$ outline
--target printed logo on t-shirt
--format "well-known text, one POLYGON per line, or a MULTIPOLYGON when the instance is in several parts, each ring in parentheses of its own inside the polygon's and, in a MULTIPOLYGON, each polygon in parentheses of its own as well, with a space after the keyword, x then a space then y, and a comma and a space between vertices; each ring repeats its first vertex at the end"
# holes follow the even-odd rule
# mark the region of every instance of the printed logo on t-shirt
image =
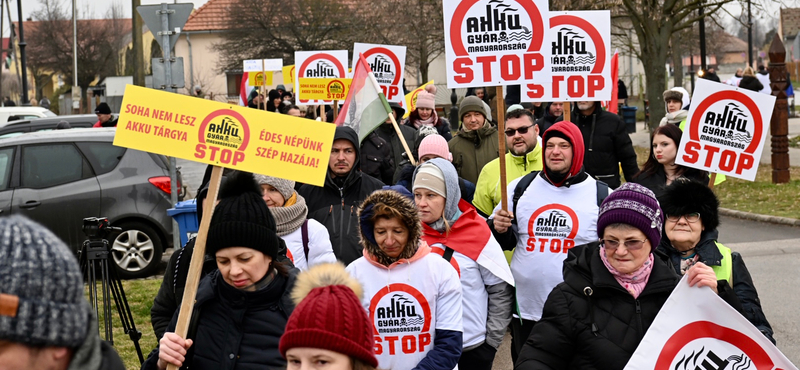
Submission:
POLYGON ((548 253, 565 253, 575 245, 574 239, 579 229, 579 221, 577 215, 573 209, 561 204, 549 204, 541 207, 532 213, 528 223, 528 238, 526 250, 530 252, 548 253))
POLYGON ((430 306, 426 298, 415 288, 406 284, 390 284, 375 294, 371 300, 369 311, 375 335, 375 354, 380 355, 387 351, 391 355, 402 353, 408 354, 420 352, 424 352, 432 343, 430 329, 432 319, 430 306))

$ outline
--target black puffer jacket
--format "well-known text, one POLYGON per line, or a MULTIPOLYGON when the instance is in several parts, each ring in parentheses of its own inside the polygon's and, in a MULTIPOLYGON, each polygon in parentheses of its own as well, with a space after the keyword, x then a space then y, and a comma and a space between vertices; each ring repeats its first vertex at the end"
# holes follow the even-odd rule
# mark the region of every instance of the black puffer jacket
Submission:
MULTIPOLYGON (((365 175, 358 169, 360 165, 360 153, 356 154, 356 161, 347 177, 334 179, 329 172, 322 187, 306 184, 302 185, 296 192, 306 199, 309 212, 307 217, 323 224, 328 230, 334 253, 339 261, 347 264, 362 256, 362 249, 359 238, 357 210, 362 201, 374 191, 382 188, 385 184, 369 175, 365 175)), ((352 142, 358 153, 360 152, 357 134, 351 129, 337 128, 334 140, 345 139, 352 142)))
MULTIPOLYGON (((644 186, 652 191, 658 199, 664 192, 667 177, 662 165, 659 165, 653 173, 649 173, 639 172, 634 178, 634 182, 644 186)), ((691 168, 685 168, 685 172, 680 177, 705 184, 708 184, 709 178, 707 172, 691 168)))
MULTIPOLYGON (((732 251, 732 269, 733 291, 741 304, 743 316, 755 326, 772 342, 777 343, 773 337, 773 330, 766 317, 761 306, 759 296, 750 274, 740 254, 732 251)), ((721 266, 723 256, 715 243, 718 236, 718 230, 702 231, 700 240, 695 248, 695 252, 699 255, 699 261, 709 266, 721 266)), ((672 246, 667 238, 663 238, 658 249, 669 257, 671 263, 676 272, 680 274, 681 255, 672 246)))
POLYGON ((572 113, 572 122, 576 124, 582 133, 585 147, 584 166, 587 173, 595 178, 604 182, 613 189, 620 186, 619 166, 621 165, 626 181, 633 181, 633 177, 639 170, 631 140, 622 121, 618 115, 603 110, 599 102, 595 102, 594 112, 588 116, 582 115, 576 107, 572 113))
POLYGON ((763 84, 754 76, 743 76, 739 84, 739 87, 745 89, 758 92, 764 88, 763 84))
MULTIPOLYGON (((195 342, 187 354, 183 368, 200 369, 234 369, 238 370, 259 369, 285 369, 286 363, 278 349, 279 340, 284 331, 287 320, 294 308, 290 295, 298 270, 291 269, 287 278, 277 273, 274 279, 266 288, 253 292, 241 291, 225 283, 219 271, 212 272, 199 283, 192 321, 197 324, 190 325, 188 337, 195 342)), ((143 370, 157 369, 158 349, 155 349, 142 367, 143 370)), ((177 320, 177 312, 167 330, 174 331, 177 320)))
MULTIPOLYGON (((436 116, 436 124, 434 124, 438 134, 444 137, 448 141, 452 139, 452 135, 451 128, 449 121, 445 118, 439 117, 437 112, 433 111, 436 116)), ((402 124, 411 128, 415 130, 418 130, 413 123, 421 119, 420 118, 417 110, 413 110, 409 115, 407 119, 403 120, 402 124)))
POLYGON ((392 150, 388 142, 373 132, 365 138, 361 144, 361 169, 362 173, 366 174, 378 179, 387 184, 392 183, 395 167, 392 155, 392 150))
MULTIPOLYGON (((400 164, 407 160, 404 156, 405 150, 401 142, 393 125, 384 123, 377 127, 374 131, 376 133, 390 144, 392 153, 392 158, 394 166, 392 182, 395 183, 399 175, 400 164)), ((414 150, 414 144, 417 140, 417 131, 413 128, 400 123, 397 124, 410 150, 414 150)), ((418 153, 412 152, 412 155, 416 158, 417 154, 418 153)))

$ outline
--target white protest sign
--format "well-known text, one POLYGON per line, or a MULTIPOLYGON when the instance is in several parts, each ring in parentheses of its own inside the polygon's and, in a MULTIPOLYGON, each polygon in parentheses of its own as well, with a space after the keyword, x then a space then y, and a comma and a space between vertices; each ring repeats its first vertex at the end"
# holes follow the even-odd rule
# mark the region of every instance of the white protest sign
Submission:
POLYGON ((594 11, 550 12, 550 30, 547 44, 550 48, 550 82, 522 84, 521 91, 521 102, 575 101, 581 100, 600 101, 610 100, 613 86, 616 82, 611 81, 610 59, 611 34, 610 10, 594 11))
MULTIPOLYGON (((405 99, 403 87, 404 69, 406 50, 406 46, 378 45, 374 44, 354 43, 354 56, 358 56, 359 53, 363 54, 384 94, 389 102, 403 103, 405 99)), ((358 57, 354 57, 352 63, 353 71, 358 61, 358 57)))
POLYGON ((548 8, 548 0, 443 0, 445 43, 448 88, 476 87, 502 85, 516 85, 525 82, 549 82, 550 45, 545 43, 545 36, 549 29, 548 8))
POLYGON ((281 71, 283 62, 282 59, 255 59, 251 60, 243 60, 243 71, 246 72, 277 71, 281 71))
POLYGON ((299 51, 295 52, 295 73, 294 77, 295 85, 294 91, 298 93, 297 100, 297 105, 305 105, 332 104, 332 101, 324 101, 304 99, 300 93, 299 78, 346 78, 348 71, 347 66, 348 50, 330 50, 328 51, 299 51))
POLYGON ((624 370, 721 369, 792 370, 798 370, 764 335, 745 318, 708 288, 689 287, 686 276, 679 283, 657 315, 641 342, 627 364, 624 370))
POLYGON ((775 102, 775 97, 703 79, 698 79, 675 163, 690 167, 753 181, 755 178, 775 102))

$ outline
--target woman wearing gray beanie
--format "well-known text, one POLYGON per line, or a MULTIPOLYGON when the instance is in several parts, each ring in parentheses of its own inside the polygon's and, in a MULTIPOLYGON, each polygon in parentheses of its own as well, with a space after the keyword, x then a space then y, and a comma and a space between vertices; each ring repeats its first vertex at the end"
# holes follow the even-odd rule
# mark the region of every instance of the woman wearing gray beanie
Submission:
POLYGON ((312 219, 307 219, 308 209, 305 199, 294 191, 295 183, 294 181, 258 174, 253 175, 263 191, 263 198, 275 219, 277 226, 277 234, 285 241, 287 248, 287 256, 299 270, 304 271, 315 265, 322 263, 333 263, 337 261, 333 252, 329 234, 325 226, 312 219))

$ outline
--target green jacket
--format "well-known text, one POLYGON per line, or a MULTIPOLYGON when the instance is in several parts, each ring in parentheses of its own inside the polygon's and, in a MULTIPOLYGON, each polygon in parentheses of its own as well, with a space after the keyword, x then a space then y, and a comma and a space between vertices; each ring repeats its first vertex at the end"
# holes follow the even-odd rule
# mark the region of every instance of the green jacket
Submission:
POLYGON ((482 128, 472 131, 464 131, 463 128, 459 130, 454 138, 449 141, 448 145, 453 158, 452 162, 461 178, 476 184, 480 172, 486 164, 499 157, 498 131, 487 121, 482 128))
MULTIPOLYGON (((473 203, 477 210, 485 215, 491 215, 496 205, 500 203, 501 199, 500 184, 500 158, 497 158, 484 166, 480 173, 476 187, 473 203)), ((543 167, 543 162, 542 147, 541 143, 537 143, 536 147, 524 156, 515 156, 509 153, 505 155, 506 165, 506 186, 512 181, 533 171, 541 171, 543 167)))

